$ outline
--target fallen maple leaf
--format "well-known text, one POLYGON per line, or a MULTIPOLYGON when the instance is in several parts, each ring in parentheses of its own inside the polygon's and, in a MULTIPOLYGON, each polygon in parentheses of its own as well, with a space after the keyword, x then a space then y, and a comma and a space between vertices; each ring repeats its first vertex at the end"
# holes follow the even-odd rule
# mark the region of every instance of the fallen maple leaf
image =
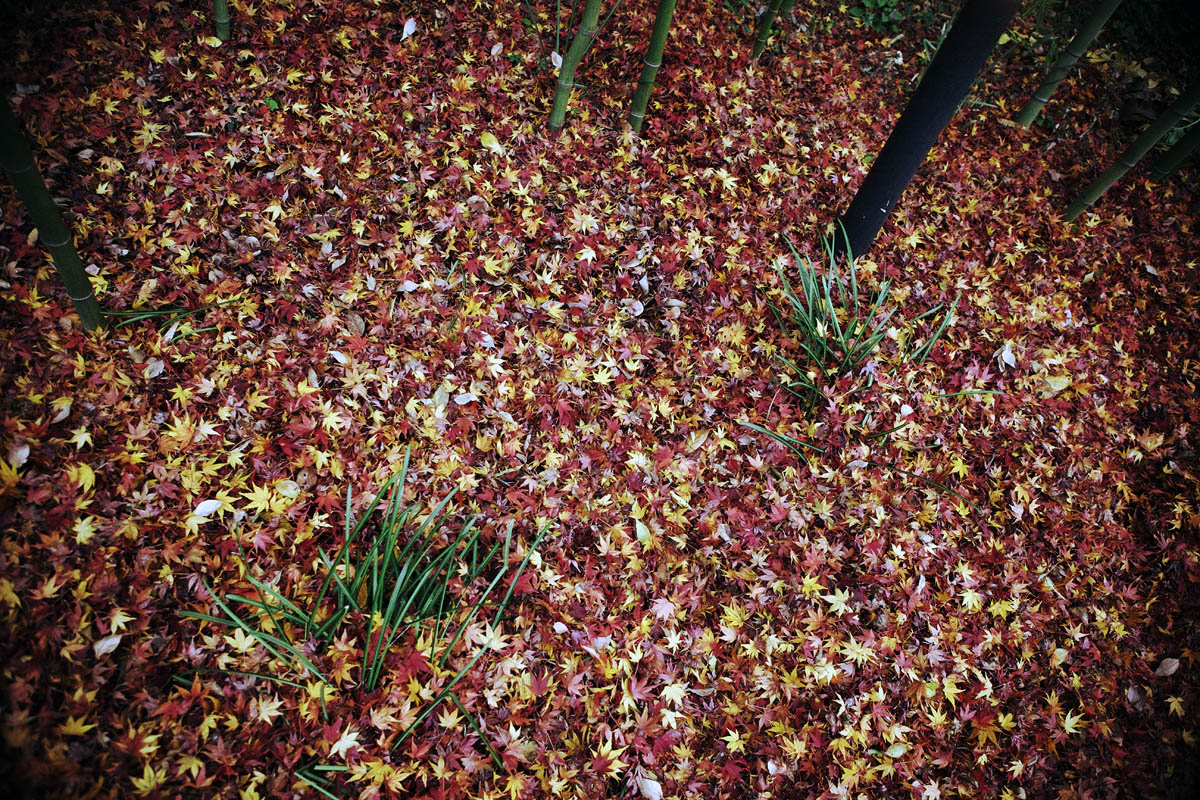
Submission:
POLYGON ((661 621, 665 621, 670 619, 675 615, 677 608, 673 602, 665 598, 656 598, 651 605, 651 611, 654 616, 661 621))
POLYGON ((358 746, 358 731, 353 728, 349 727, 341 734, 339 739, 333 744, 329 753, 330 757, 340 756, 345 757, 346 753, 352 748, 358 746))

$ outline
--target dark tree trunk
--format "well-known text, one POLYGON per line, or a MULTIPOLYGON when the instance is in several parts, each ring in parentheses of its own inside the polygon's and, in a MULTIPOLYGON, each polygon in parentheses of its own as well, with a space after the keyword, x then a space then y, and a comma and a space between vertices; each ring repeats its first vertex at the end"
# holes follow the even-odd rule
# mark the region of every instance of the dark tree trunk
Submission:
POLYGON ((1113 165, 1089 184, 1082 193, 1063 213, 1068 222, 1073 220, 1100 198, 1106 191, 1130 170, 1173 128, 1194 108, 1200 103, 1200 80, 1197 80, 1165 111, 1126 149, 1113 165))
POLYGON ((773 24, 781 6, 783 0, 771 0, 760 19, 758 30, 752 53, 752 60, 757 60, 763 51, 771 33, 773 24))
POLYGON ((1200 149, 1200 123, 1194 123, 1191 131, 1163 154, 1154 164, 1151 171, 1151 178, 1156 181, 1161 181, 1166 179, 1198 149, 1200 149))
POLYGON ((629 121, 634 133, 640 132, 649 100, 662 59, 677 0, 660 0, 649 45, 633 100, 629 121))
POLYGON ((0 160, 39 235, 39 242, 47 248, 85 329, 93 330, 102 326, 103 317, 84 266, 74 246, 73 235, 52 198, 39 171, 21 125, 12 112, 5 97, 0 96, 0 160))
POLYGON ((857 255, 866 252, 905 188, 969 90, 1020 5, 1021 0, 966 0, 946 37, 842 219, 846 236, 835 235, 837 250, 857 255))
POLYGON ((1103 0, 1094 12, 1082 25, 1076 35, 1062 52, 1042 82, 1035 91, 1016 119, 1021 125, 1028 126, 1032 124, 1059 85, 1066 77, 1072 68, 1085 53, 1109 19, 1123 0, 1103 0))
POLYGON ((214 10, 214 20, 216 35, 222 42, 228 41, 230 37, 230 15, 228 5, 228 0, 213 0, 214 10))

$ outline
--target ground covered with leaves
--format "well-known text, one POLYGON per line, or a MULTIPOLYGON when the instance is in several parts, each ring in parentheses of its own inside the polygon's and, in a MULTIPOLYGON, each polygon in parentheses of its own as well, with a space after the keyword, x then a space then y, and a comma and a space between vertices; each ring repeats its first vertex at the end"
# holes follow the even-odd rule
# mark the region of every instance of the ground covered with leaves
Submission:
MULTIPOLYGON (((1072 226, 1057 211, 1124 146, 1117 86, 1140 69, 1132 56, 1102 47, 1056 95, 1044 125, 1026 131, 1008 122, 1042 74, 1028 19, 1018 24, 914 181, 857 276, 866 288, 890 279, 904 319, 962 294, 950 326, 922 364, 903 356, 934 320, 893 327, 865 366, 808 404, 780 387, 797 344, 770 312, 793 262, 783 234, 812 256, 888 133, 938 30, 872 31, 830 4, 799 9, 758 65, 749 63, 748 9, 681 3, 642 136, 624 124, 654 3, 623 4, 584 63, 565 130, 544 130, 553 87, 554 3, 417 5, 266 0, 233 4, 234 38, 217 43, 205 3, 127 3, 62 10, 11 37, 13 98, 107 310, 203 309, 83 334, 16 198, 2 190, 0 311, 3 738, 10 776, 34 796, 105 797, 915 797, 1158 797, 1181 791, 1196 744, 1200 587, 1196 212, 1181 178, 1150 185, 1139 170, 1072 226), (513 599, 493 626, 491 600, 446 652, 428 627, 396 640, 372 685, 362 665, 381 624, 355 612, 328 645, 230 595, 313 604, 351 518, 370 536, 385 508, 367 509, 412 449, 404 500, 426 510, 452 490, 451 529, 477 514, 480 547, 501 543, 513 599), (271 631, 295 645, 325 680, 254 636, 271 631), (797 454, 743 422, 808 443, 797 454), (417 720, 460 670, 455 697, 417 720), (222 625, 218 599, 252 625, 222 625)), ((482 590, 464 571, 450 580, 450 596, 470 603, 482 590)))

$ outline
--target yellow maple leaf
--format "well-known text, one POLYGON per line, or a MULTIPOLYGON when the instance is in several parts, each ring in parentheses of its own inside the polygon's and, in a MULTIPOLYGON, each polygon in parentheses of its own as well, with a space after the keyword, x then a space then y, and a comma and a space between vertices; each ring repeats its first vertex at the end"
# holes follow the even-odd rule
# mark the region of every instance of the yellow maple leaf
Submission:
POLYGON ((59 731, 64 735, 72 735, 79 736, 96 727, 96 724, 85 723, 85 717, 80 717, 68 716, 67 721, 59 726, 59 731))
POLYGON ((93 516, 89 516, 78 521, 73 527, 77 543, 82 544, 87 544, 95 535, 98 529, 97 524, 98 520, 93 516))
POLYGON ((338 755, 345 756, 347 751, 359 745, 358 738, 359 732, 352 727, 348 727, 333 745, 328 756, 333 757, 338 755))
POLYGON ((727 749, 732 753, 744 752, 746 742, 740 733, 731 730, 723 737, 721 737, 722 741, 726 742, 727 749))
POLYGON ((952 708, 955 706, 956 697, 964 691, 956 685, 956 676, 950 675, 943 679, 943 691, 952 708))
POLYGON ((616 778, 629 766, 619 758, 623 754, 628 747, 613 748, 611 740, 605 740, 598 749, 596 755, 596 759, 601 759, 609 763, 605 771, 606 776, 610 778, 616 778))
POLYGON ((833 612, 839 615, 842 615, 850 611, 848 601, 850 596, 848 590, 834 590, 834 593, 830 595, 823 595, 822 599, 829 603, 833 612))
POLYGON ((216 714, 210 714, 203 719, 197 729, 200 741, 206 740, 208 736, 217 726, 218 720, 216 714))
POLYGON ((251 486, 251 491, 242 493, 241 497, 249 501, 247 509, 251 511, 256 511, 262 513, 266 513, 271 509, 273 501, 273 494, 270 488, 264 485, 262 487, 256 484, 251 486))
POLYGON ((668 685, 662 691, 662 696, 664 700, 677 706, 681 704, 688 688, 686 683, 676 682, 668 685))
POLYGON ((95 484, 95 474, 92 468, 87 464, 75 464, 68 466, 67 471, 68 478, 85 492, 91 491, 95 484))
POLYGON ((185 772, 190 772, 193 778, 197 777, 204 764, 200 759, 193 755, 188 754, 182 756, 178 763, 178 770, 177 774, 181 775, 185 772))
POLYGON ((13 585, 9 579, 4 578, 0 580, 0 601, 10 608, 18 608, 21 604, 19 597, 15 594, 13 585))
POLYGON ((0 495, 18 484, 20 477, 16 469, 9 464, 7 460, 0 458, 0 495))
POLYGON ((781 740, 781 745, 784 755, 793 760, 800 760, 806 756, 808 747, 807 741, 797 736, 789 736, 781 740))
POLYGON ((81 427, 72 431, 72 436, 68 441, 76 446, 77 450, 87 445, 92 445, 92 437, 85 427, 81 427))
POLYGON ((129 622, 133 621, 136 618, 126 613, 120 608, 116 608, 110 616, 110 628, 113 633, 121 632, 125 630, 129 622))
POLYGON ((144 768, 143 774, 140 778, 134 777, 130 779, 133 784, 136 791, 139 795, 148 795, 164 782, 167 776, 165 769, 156 770, 148 763, 144 768))
POLYGON ((256 639, 252 636, 246 633, 241 627, 235 629, 232 635, 227 635, 222 638, 240 653, 245 653, 252 649, 256 643, 256 639))
POLYGON ((1072 383, 1070 376, 1045 376, 1044 380, 1047 385, 1048 389, 1043 391, 1043 396, 1053 396, 1067 389, 1072 383))
POLYGON ((1062 718, 1062 725, 1065 732, 1069 734, 1080 733, 1080 725, 1087 723, 1082 713, 1069 712, 1062 718))
POLYGON ((847 642, 842 644, 840 649, 845 656, 860 666, 874 661, 876 657, 875 652, 868 646, 855 640, 853 636, 847 642))
POLYGON ((967 589, 962 594, 962 605, 965 610, 969 612, 974 612, 980 610, 983 598, 980 594, 971 589, 967 589))
POLYGON ((506 780, 506 785, 505 789, 509 793, 511 800, 516 800, 524 794, 525 788, 525 776, 518 774, 510 774, 506 780))
POLYGON ((448 729, 454 729, 460 726, 462 718, 457 708, 449 707, 442 711, 438 719, 438 724, 442 727, 448 729))

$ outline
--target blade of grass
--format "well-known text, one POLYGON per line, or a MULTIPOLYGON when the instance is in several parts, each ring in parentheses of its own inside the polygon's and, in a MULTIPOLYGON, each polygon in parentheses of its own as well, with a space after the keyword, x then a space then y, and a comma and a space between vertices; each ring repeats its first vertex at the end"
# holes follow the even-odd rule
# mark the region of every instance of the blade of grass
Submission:
POLYGON ((818 447, 807 442, 771 431, 761 426, 749 422, 739 421, 738 424, 764 434, 770 436, 786 446, 799 455, 804 456, 807 454, 796 448, 801 447, 823 454, 826 452, 823 448, 818 447))
POLYGON ((932 336, 920 347, 913 353, 913 362, 919 364, 923 362, 928 356, 934 345, 946 330, 952 318, 961 297, 961 290, 957 295, 951 307, 943 317, 941 323, 932 336))
POLYGON ((1002 395, 1006 393, 998 390, 964 390, 956 392, 930 395, 936 398, 947 398, 966 395, 1002 395))
POLYGON ((908 427, 911 423, 908 421, 897 426, 885 431, 869 435, 866 439, 873 440, 883 438, 893 433, 908 427))
POLYGON ((470 623, 495 588, 507 573, 508 569, 505 565, 493 579, 479 599, 474 604, 455 635, 447 645, 438 660, 438 668, 443 668, 447 659, 468 628, 470 623))
POLYGON ((461 679, 482 657, 486 653, 488 648, 482 646, 474 657, 451 678, 447 685, 425 708, 417 717, 411 725, 406 729, 392 746, 393 751, 413 734, 417 728, 437 707, 449 694, 461 679))
POLYGON ((325 782, 313 775, 308 774, 302 770, 297 770, 295 774, 304 782, 324 796, 333 800, 342 800, 342 798, 328 790, 326 787, 333 784, 325 782))
MULTIPOLYGON (((197 668, 172 676, 172 680, 179 682, 184 675, 211 672, 257 678, 280 684, 302 689, 306 687, 300 683, 271 675, 238 670, 214 668, 197 668)), ((179 684, 186 687, 191 687, 191 682, 184 682, 179 684)))
MULTIPOLYGON (((282 647, 290 652, 294 659, 315 675, 319 677, 322 682, 327 682, 322 673, 313 665, 309 659, 288 643, 280 639, 273 637, 249 625, 228 606, 221 599, 208 585, 207 580, 202 581, 215 604, 227 615, 227 620, 216 620, 226 625, 240 628, 247 635, 253 638, 269 652, 284 663, 289 663, 289 659, 281 654, 275 645, 282 647)), ((181 612, 186 616, 194 616, 194 612, 181 612)))
POLYGON ((507 592, 493 620, 492 625, 493 628, 497 625, 513 593, 514 589, 530 559, 550 527, 548 522, 536 536, 534 541, 530 546, 515 574, 507 592))
POLYGON ((251 574, 245 551, 240 538, 235 537, 242 565, 242 569, 246 577, 250 579, 261 601, 261 605, 270 620, 274 630, 278 631, 287 641, 289 645, 295 646, 290 636, 279 622, 272 609, 266 601, 266 597, 262 590, 258 587, 258 583, 251 574))
POLYGON ((468 722, 488 751, 492 759, 498 770, 503 771, 504 767, 503 762, 500 757, 484 734, 474 716, 466 709, 461 700, 455 692, 451 691, 449 696, 466 718, 468 722))

